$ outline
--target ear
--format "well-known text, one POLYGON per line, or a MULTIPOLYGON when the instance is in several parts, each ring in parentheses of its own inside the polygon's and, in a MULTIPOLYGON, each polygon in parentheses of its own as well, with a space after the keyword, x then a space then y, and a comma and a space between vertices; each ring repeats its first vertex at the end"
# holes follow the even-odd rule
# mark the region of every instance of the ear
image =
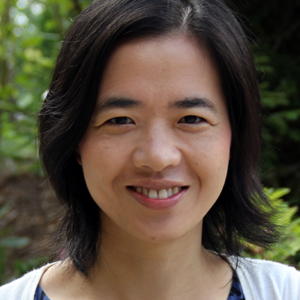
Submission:
POLYGON ((78 163, 78 164, 82 165, 81 156, 79 146, 77 145, 75 149, 75 153, 76 159, 78 163))

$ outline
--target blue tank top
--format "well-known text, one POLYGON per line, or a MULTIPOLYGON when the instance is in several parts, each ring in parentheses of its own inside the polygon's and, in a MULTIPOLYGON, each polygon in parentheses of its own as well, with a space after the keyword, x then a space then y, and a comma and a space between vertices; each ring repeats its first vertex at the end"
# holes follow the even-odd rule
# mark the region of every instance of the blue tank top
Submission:
MULTIPOLYGON (((238 278, 236 274, 234 274, 231 290, 229 295, 228 300, 245 300, 241 286, 241 285, 238 278)), ((34 300, 50 300, 41 288, 39 284, 38 287, 37 287, 34 300)))

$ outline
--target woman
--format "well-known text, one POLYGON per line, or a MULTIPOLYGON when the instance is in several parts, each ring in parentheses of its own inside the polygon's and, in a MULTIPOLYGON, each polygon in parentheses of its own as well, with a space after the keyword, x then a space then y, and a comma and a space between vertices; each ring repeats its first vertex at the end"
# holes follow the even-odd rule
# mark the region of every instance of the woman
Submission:
POLYGON ((255 69, 247 38, 231 11, 220 0, 99 0, 90 5, 75 21, 64 42, 57 62, 50 88, 39 117, 40 145, 41 158, 58 197, 66 208, 66 214, 57 233, 60 249, 67 255, 62 262, 45 266, 0 289, 0 299, 52 299, 214 299, 218 300, 255 299, 300 299, 300 275, 295 269, 276 263, 238 258, 244 240, 265 247, 277 241, 278 230, 269 220, 270 215, 262 207, 267 204, 256 171, 260 141, 260 103, 255 69))

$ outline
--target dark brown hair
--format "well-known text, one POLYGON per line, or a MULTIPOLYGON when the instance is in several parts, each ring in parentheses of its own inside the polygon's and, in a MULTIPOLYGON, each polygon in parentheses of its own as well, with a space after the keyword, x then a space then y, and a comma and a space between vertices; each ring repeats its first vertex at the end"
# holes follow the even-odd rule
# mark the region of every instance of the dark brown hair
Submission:
POLYGON ((266 246, 274 242, 277 236, 276 228, 269 220, 269 216, 262 207, 267 203, 257 174, 257 166, 260 149, 261 128, 260 111, 260 98, 253 59, 247 37, 230 9, 221 0, 99 0, 94 2, 78 16, 71 27, 63 43, 57 62, 49 91, 39 115, 40 155, 47 173, 57 195, 67 210, 57 232, 57 239, 78 270, 87 274, 96 261, 100 245, 101 235, 99 208, 91 197, 86 185, 81 166, 77 163, 74 153, 76 147, 83 136, 89 123, 97 98, 98 89, 104 67, 112 48, 119 40, 132 37, 161 36, 177 31, 193 36, 199 41, 199 47, 205 45, 212 55, 218 67, 224 93, 226 97, 232 132, 231 156, 227 178, 222 192, 215 204, 205 217, 203 227, 203 245, 219 254, 240 255, 242 240, 262 246, 266 246))

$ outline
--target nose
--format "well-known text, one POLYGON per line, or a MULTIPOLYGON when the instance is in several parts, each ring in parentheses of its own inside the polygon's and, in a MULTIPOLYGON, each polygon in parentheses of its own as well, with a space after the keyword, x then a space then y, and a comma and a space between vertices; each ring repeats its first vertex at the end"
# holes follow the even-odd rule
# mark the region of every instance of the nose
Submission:
POLYGON ((140 140, 138 146, 135 150, 133 154, 133 162, 136 167, 141 169, 148 170, 154 172, 160 172, 166 169, 171 167, 175 167, 180 164, 181 158, 181 152, 176 145, 176 140, 168 130, 161 127, 155 129, 149 130, 146 134, 145 132, 140 140))

